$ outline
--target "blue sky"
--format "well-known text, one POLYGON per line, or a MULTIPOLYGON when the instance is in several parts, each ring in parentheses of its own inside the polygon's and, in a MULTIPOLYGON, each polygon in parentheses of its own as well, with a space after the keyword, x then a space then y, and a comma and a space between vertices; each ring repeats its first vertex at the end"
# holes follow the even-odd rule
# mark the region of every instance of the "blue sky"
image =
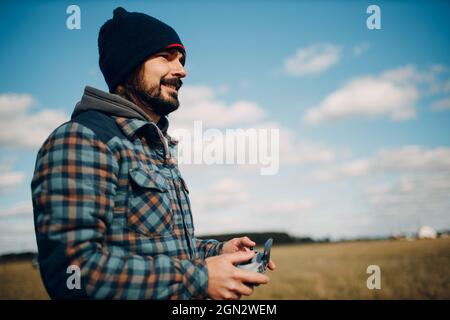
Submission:
MULTIPOLYGON (((278 175, 266 177, 236 167, 212 169, 207 179, 199 177, 200 168, 185 167, 184 174, 191 186, 194 215, 199 233, 278 229, 299 235, 342 237, 411 232, 422 224, 429 224, 438 229, 450 228, 450 186, 447 182, 450 174, 450 41, 450 4, 442 1, 401 1, 389 2, 341 1, 272 1, 214 2, 208 1, 85 1, 69 2, 59 1, 21 2, 3 1, 0 5, 0 71, 0 109, 3 129, 0 135, 0 178, 0 227, 3 231, 1 252, 33 248, 29 185, 39 142, 29 141, 34 128, 44 131, 68 118, 85 85, 107 89, 98 66, 97 35, 101 24, 111 17, 114 8, 121 5, 130 11, 140 11, 154 16, 175 27, 187 49, 187 76, 180 94, 181 106, 172 124, 185 124, 191 109, 200 110, 199 100, 222 105, 224 114, 233 111, 233 105, 240 102, 252 105, 264 114, 241 126, 275 126, 291 138, 282 140, 287 151, 280 153, 281 166, 278 175), (67 8, 72 3, 81 8, 81 30, 66 29, 67 8), (368 30, 366 9, 372 3, 381 8, 381 30, 368 30), (307 116, 312 109, 319 117, 318 123, 312 123, 307 116), (34 119, 28 128, 19 128, 23 118, 34 119), (320 58, 315 68, 309 69, 315 58, 320 58), (183 93, 192 98, 183 105, 183 93), (206 99, 198 89, 208 92, 206 99), (211 194, 223 193, 223 199, 211 194), (221 200, 230 203, 223 208, 221 200), (358 94, 365 95, 359 103, 358 94)), ((242 125, 238 122, 218 124, 221 129, 242 125)))

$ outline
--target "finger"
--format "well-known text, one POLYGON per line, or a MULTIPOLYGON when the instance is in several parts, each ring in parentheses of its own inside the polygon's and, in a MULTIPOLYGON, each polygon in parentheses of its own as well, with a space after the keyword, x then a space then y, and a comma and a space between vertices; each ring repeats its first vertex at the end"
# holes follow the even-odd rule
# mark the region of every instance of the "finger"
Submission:
POLYGON ((270 259, 268 266, 269 269, 273 271, 277 268, 276 267, 275 263, 271 260, 270 259))
POLYGON ((244 270, 240 269, 236 272, 236 279, 246 283, 255 284, 267 284, 269 281, 269 277, 263 274, 251 271, 244 270))
POLYGON ((236 288, 236 290, 235 290, 238 295, 242 295, 249 296, 253 293, 254 290, 252 286, 248 286, 242 283, 240 283, 236 288))
POLYGON ((240 244, 247 247, 252 247, 256 245, 256 243, 249 238, 247 237, 243 237, 241 238, 240 239, 240 244))
POLYGON ((238 300, 240 299, 240 295, 232 291, 229 291, 225 293, 223 297, 224 300, 238 300))
POLYGON ((229 260, 231 263, 236 264, 247 261, 251 259, 252 259, 255 254, 253 251, 246 252, 242 251, 238 251, 238 252, 228 254, 229 260))

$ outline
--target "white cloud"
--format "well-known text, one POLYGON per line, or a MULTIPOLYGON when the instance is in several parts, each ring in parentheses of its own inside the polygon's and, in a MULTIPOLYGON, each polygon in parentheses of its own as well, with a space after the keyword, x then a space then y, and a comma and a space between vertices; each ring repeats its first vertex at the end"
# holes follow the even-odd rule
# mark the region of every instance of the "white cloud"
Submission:
POLYGON ((341 57, 341 47, 331 44, 327 44, 317 43, 305 48, 298 49, 294 56, 287 58, 284 63, 284 70, 288 75, 297 76, 301 76, 320 73, 328 69, 339 61, 341 57))
POLYGON ((279 218, 292 215, 297 216, 313 208, 313 202, 309 200, 284 200, 280 201, 275 201, 268 203, 258 203, 254 205, 250 212, 251 213, 258 216, 271 215, 277 214, 277 218, 279 218))
POLYGON ((416 73, 416 78, 413 80, 422 85, 422 91, 424 95, 430 95, 442 93, 446 93, 450 92, 450 81, 449 77, 450 73, 450 68, 444 65, 431 65, 428 69, 424 70, 420 73, 416 73))
POLYGON ((314 181, 332 181, 341 180, 353 177, 362 177, 374 174, 384 174, 407 173, 424 174, 442 172, 450 172, 450 148, 446 147, 440 147, 432 149, 428 149, 418 146, 413 145, 392 149, 380 149, 372 158, 355 160, 345 164, 340 165, 330 169, 323 169, 314 172, 308 177, 314 181))
POLYGON ((0 94, 0 114, 1 118, 10 116, 14 116, 16 114, 24 113, 31 106, 35 103, 35 102, 31 95, 25 94, 0 94))
POLYGON ((395 204, 410 205, 414 203, 417 207, 417 203, 437 204, 437 198, 443 198, 446 203, 449 197, 450 187, 449 171, 448 173, 433 174, 426 176, 403 175, 399 180, 395 182, 368 188, 367 192, 373 205, 391 205, 395 204))
MULTIPOLYGON (((333 161, 339 152, 335 149, 322 144, 304 139, 298 139, 296 132, 275 121, 267 121, 268 116, 264 109, 254 102, 249 101, 245 102, 239 101, 228 104, 217 98, 218 93, 213 88, 206 86, 186 86, 183 94, 180 98, 181 102, 181 107, 171 119, 169 133, 181 140, 179 150, 184 150, 183 141, 177 134, 177 129, 187 129, 191 138, 191 147, 193 151, 184 156, 193 158, 192 153, 201 154, 200 148, 206 144, 203 137, 196 135, 194 131, 194 121, 202 120, 202 130, 213 128, 220 129, 225 135, 225 129, 231 128, 252 129, 279 130, 279 157, 281 165, 306 165, 316 163, 324 163, 333 161)), ((230 148, 224 147, 224 154, 231 152, 230 148)), ((204 166, 204 170, 215 169, 211 166, 204 166)), ((242 136, 246 132, 239 132, 237 136, 242 136)), ((246 170, 245 166, 240 166, 246 170)))
POLYGON ((436 73, 442 73, 450 71, 450 70, 447 66, 439 64, 436 64, 431 66, 431 72, 436 73))
MULTIPOLYGON (((439 230, 448 228, 450 224, 448 212, 450 212, 450 147, 425 148, 418 146, 405 146, 397 148, 379 150, 371 157, 364 159, 359 159, 319 170, 309 175, 307 181, 321 182, 317 188, 332 190, 336 189, 336 196, 332 193, 323 195, 323 204, 336 201, 336 215, 330 218, 330 223, 336 223, 344 214, 355 222, 367 221, 365 225, 356 225, 352 233, 360 235, 386 235, 398 232, 415 232, 422 224, 429 224, 439 230)), ((340 230, 333 230, 333 234, 337 234, 340 230)))
POLYGON ((370 162, 364 159, 362 160, 357 160, 342 166, 341 170, 342 174, 346 175, 347 176, 354 177, 367 175, 370 168, 370 162))
POLYGON ((0 226, 0 254, 4 254, 14 252, 22 252, 26 251, 37 252, 36 237, 35 238, 33 219, 23 219, 23 220, 14 222, 10 221, 6 223, 2 223, 0 226))
POLYGON ((8 208, 0 208, 0 218, 3 217, 27 216, 31 217, 32 215, 33 210, 31 202, 22 202, 8 208))
POLYGON ((220 210, 234 206, 235 206, 248 200, 249 195, 246 189, 246 183, 237 179, 225 178, 219 178, 213 182, 213 184, 207 188, 205 188, 192 199, 193 206, 204 212, 208 212, 211 210, 220 210))
POLYGON ((278 129, 280 133, 280 163, 286 165, 306 165, 320 163, 327 163, 335 160, 338 154, 342 152, 333 148, 317 142, 299 138, 294 130, 286 127, 275 121, 265 121, 252 125, 252 128, 261 129, 278 129))
POLYGON ((15 188, 24 181, 25 175, 23 172, 0 172, 0 193, 8 192, 14 189, 15 188))
POLYGON ((444 99, 439 100, 435 102, 434 102, 431 109, 433 110, 431 111, 438 111, 449 110, 450 108, 450 98, 446 98, 444 99))
POLYGON ((250 101, 240 100, 229 104, 217 98, 217 95, 223 93, 220 88, 216 91, 208 86, 196 85, 198 86, 183 86, 180 92, 180 108, 171 118, 171 127, 178 128, 182 128, 191 127, 194 121, 199 120, 203 121, 204 127, 212 127, 221 128, 256 122, 266 118, 266 111, 256 103, 250 101))
MULTIPOLYGON (((229 232, 266 230, 305 231, 301 223, 302 214, 310 212, 313 206, 311 201, 291 199, 268 199, 263 196, 264 203, 261 202, 261 185, 258 180, 263 184, 268 182, 258 174, 256 170, 244 165, 233 166, 215 165, 188 165, 184 164, 181 169, 184 176, 189 182, 192 207, 194 214, 196 232, 202 234, 220 232, 229 232), (240 179, 229 179, 238 175, 240 179), (208 177, 208 181, 201 178, 208 177)), ((263 119, 254 118, 247 123, 242 123, 238 126, 244 129, 250 128, 257 129, 280 129, 280 159, 283 165, 307 165, 331 162, 336 158, 338 152, 332 148, 324 145, 303 139, 298 139, 296 132, 285 127, 274 121, 267 121, 263 119)), ((196 96, 192 95, 189 100, 192 106, 197 105, 197 99, 202 100, 206 97, 214 102, 216 96, 213 89, 205 87, 197 87, 198 91, 196 96)), ((202 111, 198 120, 201 120, 208 111, 202 111)), ((235 126, 234 122, 229 126, 235 126)), ((195 144, 201 145, 201 141, 195 144)), ((275 182, 278 177, 274 176, 275 182)), ((175 123, 174 127, 179 124, 175 123)))
POLYGON ((384 172, 388 171, 409 172, 416 172, 420 171, 427 172, 438 172, 448 170, 450 170, 450 148, 446 147, 439 147, 432 149, 425 149, 421 146, 407 146, 395 149, 390 149, 380 150, 377 155, 372 161, 371 165, 374 171, 380 171, 384 172))
POLYGON ((295 165, 304 165, 320 163, 328 163, 334 161, 338 155, 338 151, 330 147, 315 142, 304 140, 297 140, 288 128, 281 132, 280 155, 280 161, 282 164, 295 165))
POLYGON ((414 68, 408 66, 403 68, 388 71, 378 76, 371 76, 359 77, 351 80, 341 88, 330 94, 318 105, 307 110, 304 121, 309 124, 317 124, 323 122, 359 117, 366 117, 370 118, 386 116, 394 120, 404 120, 416 117, 415 103, 419 96, 419 92, 413 81, 418 79, 414 68))
POLYGON ((359 56, 365 52, 370 48, 370 44, 366 42, 358 44, 353 47, 353 53, 355 56, 359 56))
POLYGON ((449 220, 450 204, 449 200, 450 190, 450 171, 423 175, 419 174, 404 174, 398 180, 380 185, 376 185, 367 189, 365 194, 368 201, 369 214, 373 217, 372 225, 390 227, 390 232, 416 232, 419 227, 423 225, 431 225, 438 230, 441 230, 449 227, 449 220))
POLYGON ((36 113, 31 113, 30 110, 34 103, 34 99, 30 95, 24 94, 20 95, 16 94, 0 94, 0 147, 19 148, 32 148, 39 147, 47 137, 56 127, 68 119, 62 111, 44 109, 36 113))
POLYGON ((227 207, 225 211, 217 208, 213 211, 203 211, 199 210, 195 211, 196 223, 196 230, 201 234, 205 234, 231 232, 248 232, 275 231, 290 232, 291 234, 308 233, 307 226, 305 229, 305 223, 310 223, 311 213, 314 206, 312 201, 308 200, 266 199, 262 200, 249 199, 247 202, 231 207, 227 207))
MULTIPOLYGON (((433 199, 438 198, 442 198, 446 203, 449 198, 450 184, 450 172, 443 172, 439 173, 435 173, 428 176, 421 175, 417 176, 406 176, 402 177, 396 186, 399 192, 404 193, 419 193, 423 190, 422 197, 424 202, 433 203, 433 199)), ((389 186, 387 192, 393 192, 393 188, 389 186)))
POLYGON ((229 229, 236 228, 244 231, 248 230, 255 231, 283 231, 298 235, 309 231, 302 225, 314 217, 313 212, 314 205, 312 201, 305 199, 301 200, 293 199, 276 199, 272 197, 271 199, 261 199, 257 201, 248 202, 240 208, 242 213, 238 214, 239 219, 233 219, 229 229))

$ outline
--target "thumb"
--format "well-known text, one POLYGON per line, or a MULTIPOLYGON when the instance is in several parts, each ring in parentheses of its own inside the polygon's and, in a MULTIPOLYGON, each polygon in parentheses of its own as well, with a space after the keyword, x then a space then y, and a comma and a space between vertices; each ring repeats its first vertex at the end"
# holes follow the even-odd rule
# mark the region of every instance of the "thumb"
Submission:
POLYGON ((234 264, 238 264, 238 263, 247 261, 253 258, 255 254, 255 252, 253 251, 246 252, 242 251, 237 251, 239 252, 231 253, 229 255, 229 261, 234 264))

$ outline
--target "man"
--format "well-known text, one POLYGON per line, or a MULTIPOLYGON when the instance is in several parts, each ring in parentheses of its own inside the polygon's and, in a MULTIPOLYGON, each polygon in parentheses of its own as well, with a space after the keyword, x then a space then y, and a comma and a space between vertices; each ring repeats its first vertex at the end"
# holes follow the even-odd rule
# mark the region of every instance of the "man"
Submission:
MULTIPOLYGON (((248 248, 256 245, 248 237, 236 238, 224 243, 213 240, 200 240, 195 237, 187 186, 178 169, 175 157, 177 142, 167 134, 168 122, 167 115, 179 108, 178 91, 186 74, 184 67, 185 49, 177 34, 171 27, 156 19, 141 13, 131 13, 121 8, 117 8, 112 19, 107 21, 100 30, 98 40, 101 69, 109 88, 109 93, 91 87, 87 87, 70 120, 56 129, 44 143, 38 154, 32 185, 32 193, 41 276, 51 298, 141 299, 238 299, 253 292, 253 284, 263 284, 269 281, 267 275, 241 270, 234 265, 252 259, 254 252, 248 248), (76 286, 77 269, 81 284, 76 286)), ((271 261, 268 267, 273 270, 275 266, 271 261)))

